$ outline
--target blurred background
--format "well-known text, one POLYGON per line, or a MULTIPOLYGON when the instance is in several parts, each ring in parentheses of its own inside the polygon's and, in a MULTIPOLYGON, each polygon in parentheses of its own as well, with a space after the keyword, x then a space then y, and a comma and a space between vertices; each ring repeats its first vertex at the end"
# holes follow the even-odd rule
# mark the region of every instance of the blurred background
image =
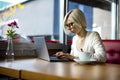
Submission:
POLYGON ((65 41, 70 40, 72 40, 71 39, 73 35, 65 35, 63 29, 63 19, 66 12, 72 9, 77 8, 81 9, 84 13, 86 17, 88 26, 87 25, 87 30, 90 31, 95 31, 99 32, 100 35, 103 40, 106 39, 120 39, 119 22, 119 0, 0 0, 0 33, 1 39, 5 38, 5 33, 7 25, 6 25, 8 21, 10 21, 16 19, 18 22, 19 29, 16 32, 22 36, 26 38, 28 38, 32 39, 34 35, 35 36, 44 36, 49 40, 56 40, 62 43, 65 43, 65 41))

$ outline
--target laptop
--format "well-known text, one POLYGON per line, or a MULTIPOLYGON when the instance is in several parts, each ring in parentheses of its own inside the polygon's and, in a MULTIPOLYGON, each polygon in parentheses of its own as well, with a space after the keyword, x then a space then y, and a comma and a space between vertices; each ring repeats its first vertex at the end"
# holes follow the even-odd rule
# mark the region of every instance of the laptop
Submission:
POLYGON ((50 53, 49 53, 45 39, 45 37, 34 37, 33 40, 34 40, 34 44, 36 49, 37 56, 38 58, 52 62, 67 62, 72 60, 70 60, 65 58, 63 59, 59 58, 55 56, 54 55, 50 56, 50 53))

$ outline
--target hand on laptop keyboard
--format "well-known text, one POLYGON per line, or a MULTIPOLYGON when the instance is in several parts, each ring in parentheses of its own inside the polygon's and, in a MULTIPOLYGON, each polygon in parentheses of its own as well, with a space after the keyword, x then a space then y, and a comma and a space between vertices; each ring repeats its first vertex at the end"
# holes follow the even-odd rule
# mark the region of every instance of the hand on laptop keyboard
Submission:
POLYGON ((75 59, 73 58, 76 58, 68 53, 58 52, 54 55, 60 58, 66 58, 71 60, 75 59))

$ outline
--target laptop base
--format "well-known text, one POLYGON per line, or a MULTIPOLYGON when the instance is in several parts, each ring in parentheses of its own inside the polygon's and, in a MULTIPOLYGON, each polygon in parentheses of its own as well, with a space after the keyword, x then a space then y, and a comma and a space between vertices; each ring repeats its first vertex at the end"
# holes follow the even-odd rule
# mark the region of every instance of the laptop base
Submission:
POLYGON ((74 61, 69 59, 63 58, 59 58, 55 56, 50 56, 50 62, 69 62, 74 61))

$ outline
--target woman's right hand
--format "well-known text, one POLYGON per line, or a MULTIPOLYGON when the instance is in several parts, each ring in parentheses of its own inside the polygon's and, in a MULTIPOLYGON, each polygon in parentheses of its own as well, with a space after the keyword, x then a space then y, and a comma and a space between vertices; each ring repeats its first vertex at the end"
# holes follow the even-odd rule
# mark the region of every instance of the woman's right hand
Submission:
POLYGON ((60 58, 67 58, 73 60, 74 58, 76 58, 68 53, 58 52, 54 55, 60 58))
POLYGON ((55 56, 60 57, 64 55, 64 53, 62 52, 57 52, 55 55, 55 56))

